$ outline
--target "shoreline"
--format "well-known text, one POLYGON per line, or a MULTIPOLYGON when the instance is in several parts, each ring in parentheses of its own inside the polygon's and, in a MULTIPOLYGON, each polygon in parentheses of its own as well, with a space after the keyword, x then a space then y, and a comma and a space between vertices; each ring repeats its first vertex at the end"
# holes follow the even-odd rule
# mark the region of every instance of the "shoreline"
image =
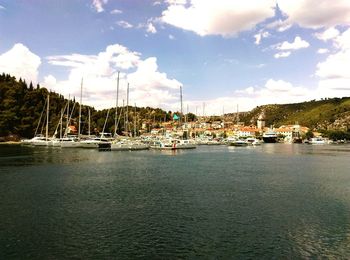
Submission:
POLYGON ((3 145, 1 144, 6 145, 8 144, 15 145, 21 144, 21 141, 7 141, 5 142, 0 142, 0 145, 3 145))

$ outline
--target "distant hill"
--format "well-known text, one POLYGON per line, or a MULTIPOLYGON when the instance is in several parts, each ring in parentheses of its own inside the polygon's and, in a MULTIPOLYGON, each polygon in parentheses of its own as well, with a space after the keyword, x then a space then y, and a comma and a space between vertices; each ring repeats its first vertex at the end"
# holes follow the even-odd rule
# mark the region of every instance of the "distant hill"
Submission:
POLYGON ((330 98, 317 101, 315 100, 301 103, 277 105, 278 104, 259 106, 247 113, 243 113, 240 116, 240 121, 246 124, 255 124, 260 114, 265 113, 266 126, 274 125, 276 127, 283 125, 299 123, 301 125, 306 126, 314 130, 342 130, 346 131, 350 129, 350 97, 345 97, 343 98, 330 98))

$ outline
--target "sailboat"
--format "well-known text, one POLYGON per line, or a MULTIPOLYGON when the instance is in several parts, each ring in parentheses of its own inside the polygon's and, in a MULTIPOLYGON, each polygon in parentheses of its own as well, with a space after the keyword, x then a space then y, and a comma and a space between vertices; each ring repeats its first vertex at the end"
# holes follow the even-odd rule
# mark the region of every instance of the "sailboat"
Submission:
POLYGON ((35 133, 33 138, 29 139, 25 139, 20 142, 24 145, 32 145, 32 143, 38 140, 44 139, 46 137, 42 134, 42 130, 40 134, 38 134, 38 130, 41 124, 42 117, 44 113, 47 108, 46 107, 47 103, 47 99, 46 97, 45 102, 43 108, 41 112, 40 116, 36 129, 35 133))
MULTIPOLYGON (((114 138, 111 137, 113 136, 109 133, 104 133, 109 114, 109 110, 108 109, 107 114, 102 132, 97 137, 89 138, 85 140, 81 140, 80 143, 82 148, 97 148, 106 149, 103 147, 108 146, 110 146, 110 142, 112 142, 116 136, 117 120, 118 97, 119 87, 119 73, 118 71, 117 86, 117 92, 116 105, 115 120, 115 124, 114 129, 115 127, 114 134, 114 138)), ((89 117, 89 126, 90 124, 90 115, 89 117)), ((90 129, 89 131, 89 136, 90 134, 90 129)))
POLYGON ((48 93, 47 99, 47 103, 46 120, 46 132, 45 137, 41 137, 35 138, 32 140, 31 144, 35 146, 48 146, 50 142, 48 135, 48 131, 49 113, 49 95, 48 93))
MULTIPOLYGON (((82 78, 81 83, 80 99, 79 108, 79 115, 78 136, 68 136, 68 129, 71 118, 73 114, 74 108, 76 103, 74 103, 73 107, 72 112, 69 118, 67 118, 67 126, 64 137, 61 140, 61 147, 64 148, 80 148, 81 146, 80 140, 81 124, 81 114, 82 96, 83 80, 82 78)), ((67 115, 68 117, 68 112, 67 115)))
MULTIPOLYGON (((69 136, 68 134, 68 130, 69 126, 74 110, 76 103, 74 103, 71 113, 69 115, 69 107, 67 110, 67 121, 65 133, 63 137, 60 141, 60 144, 62 148, 75 148, 80 147, 80 144, 77 137, 75 136, 69 136)), ((68 101, 69 103, 69 100, 68 101)))

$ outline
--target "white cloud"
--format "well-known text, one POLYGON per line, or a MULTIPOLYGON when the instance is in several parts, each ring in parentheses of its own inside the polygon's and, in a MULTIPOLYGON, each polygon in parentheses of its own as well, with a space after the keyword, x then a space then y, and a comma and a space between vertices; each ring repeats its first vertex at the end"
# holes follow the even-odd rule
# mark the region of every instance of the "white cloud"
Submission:
POLYGON ((187 4, 188 1, 186 0, 165 0, 166 3, 172 5, 183 5, 187 4))
POLYGON ((296 23, 303 27, 311 28, 315 29, 325 27, 332 27, 338 25, 350 25, 350 1, 346 0, 338 0, 334 1, 324 0, 279 0, 278 4, 281 10, 286 13, 288 17, 287 22, 291 24, 296 23))
POLYGON ((321 49, 318 49, 317 53, 322 54, 328 53, 329 51, 330 50, 323 48, 319 48, 321 49))
POLYGON ((298 36, 296 36, 294 40, 294 42, 290 43, 288 41, 284 41, 284 42, 279 44, 277 47, 278 50, 295 50, 309 47, 310 45, 307 41, 303 40, 298 36))
POLYGON ((337 97, 349 97, 350 95, 350 79, 348 78, 335 78, 333 79, 323 79, 319 81, 317 92, 320 98, 321 97, 330 97, 328 98, 337 97))
POLYGON ((316 75, 320 77, 321 78, 327 78, 325 79, 334 78, 349 78, 350 80, 350 49, 347 50, 341 51, 340 51, 335 54, 328 56, 326 60, 324 62, 318 63, 317 68, 316 75))
POLYGON ((277 103, 281 104, 286 103, 291 103, 304 101, 310 99, 312 95, 310 90, 304 87, 300 86, 295 86, 291 83, 283 80, 268 79, 263 87, 254 87, 248 88, 243 91, 237 91, 237 93, 246 98, 250 97, 256 100, 257 105, 262 104, 272 104, 277 103))
POLYGON ((118 44, 113 45, 109 45, 104 52, 101 52, 97 55, 86 55, 76 54, 55 56, 51 56, 47 57, 50 64, 55 65, 70 67, 72 68, 81 69, 86 72, 93 74, 94 72, 100 75, 107 76, 116 71, 111 71, 111 66, 117 69, 121 69, 126 70, 137 67, 137 66, 140 61, 140 53, 134 52, 129 51, 126 47, 118 44))
MULTIPOLYGON (((237 105, 239 105, 239 111, 248 111, 260 105, 273 104, 282 104, 302 102, 306 100, 314 99, 314 93, 310 90, 301 86, 295 86, 289 82, 281 80, 270 79, 265 82, 265 85, 260 87, 256 86, 243 89, 235 91, 232 96, 222 97, 204 101, 205 105, 205 114, 207 115, 211 114, 221 115, 224 107, 226 112, 236 112, 237 105)), ((202 109, 203 101, 185 101, 186 102, 194 113, 197 106, 199 115, 203 115, 202 109)))
POLYGON ((280 58, 284 58, 290 56, 291 54, 291 52, 289 51, 285 52, 280 52, 275 54, 274 56, 276 59, 280 58))
POLYGON ((51 89, 52 88, 57 84, 57 81, 55 77, 54 76, 50 74, 50 75, 44 77, 44 83, 45 87, 47 87, 51 89))
POLYGON ((146 31, 153 34, 157 33, 157 31, 153 24, 152 23, 148 23, 146 31))
POLYGON ((277 20, 266 25, 266 28, 271 29, 275 29, 279 32, 283 32, 289 29, 292 25, 293 24, 291 24, 286 20, 279 20, 281 19, 277 20))
POLYGON ((100 13, 104 11, 103 5, 104 6, 106 3, 107 5, 108 0, 93 0, 92 5, 92 6, 96 11, 96 12, 100 13))
POLYGON ((336 28, 332 27, 330 28, 328 28, 328 29, 321 33, 316 33, 314 34, 316 38, 321 39, 319 40, 326 41, 331 40, 337 37, 340 33, 336 28))
POLYGON ((328 56, 325 61, 321 62, 317 64, 316 75, 320 78, 318 86, 318 93, 324 97, 337 97, 350 96, 350 72, 348 68, 350 67, 350 29, 333 39, 335 46, 339 48, 337 52, 328 56))
POLYGON ((334 39, 335 46, 343 50, 348 49, 350 49, 350 29, 348 29, 340 35, 334 39))
POLYGON ((179 89, 181 83, 176 80, 172 80, 168 79, 167 75, 158 71, 157 58, 153 57, 140 62, 138 66, 136 72, 128 74, 127 78, 130 83, 137 88, 142 89, 140 88, 147 90, 157 88, 166 88, 179 89))
POLYGON ((298 36, 297 36, 292 43, 285 41, 274 46, 272 46, 281 52, 276 53, 274 56, 276 59, 280 58, 284 58, 290 56, 292 51, 300 49, 309 47, 310 45, 309 43, 303 40, 298 36))
POLYGON ((173 35, 169 34, 169 36, 168 36, 170 40, 175 40, 175 37, 173 35))
POLYGON ((270 33, 266 31, 260 31, 260 32, 254 35, 255 40, 255 44, 258 45, 260 44, 262 39, 265 38, 269 37, 270 35, 270 33))
POLYGON ((4 6, 0 5, 0 10, 5 10, 6 8, 4 6))
POLYGON ((83 103, 94 106, 99 109, 111 107, 115 105, 115 97, 117 77, 117 71, 121 71, 120 76, 120 96, 119 105, 123 104, 121 99, 125 99, 127 82, 130 82, 130 105, 135 103, 139 106, 163 107, 170 106, 173 101, 176 100, 175 96, 181 83, 174 79, 169 79, 165 73, 159 71, 156 57, 151 57, 144 60, 140 59, 141 53, 133 52, 121 45, 116 44, 107 46, 106 50, 95 55, 87 55, 77 54, 47 57, 49 64, 68 67, 70 71, 67 79, 58 82, 53 76, 49 75, 45 78, 45 84, 55 91, 63 94, 67 97, 69 93, 73 96, 79 96, 81 78, 84 77, 83 98, 83 103))
POLYGON ((120 20, 122 21, 118 21, 116 24, 121 27, 126 29, 133 28, 133 25, 131 24, 126 21, 120 20))
POLYGON ((236 0, 223 0, 211 1, 191 0, 189 1, 168 1, 169 5, 167 10, 163 11, 162 16, 160 19, 163 23, 169 24, 182 29, 192 31, 201 36, 212 35, 220 35, 226 37, 231 37, 236 35, 240 32, 252 29, 259 23, 270 17, 274 16, 274 1, 272 0, 265 1, 257 0, 248 0, 244 1, 236 0))
POLYGON ((32 81, 34 83, 38 83, 38 69, 41 63, 40 57, 30 51, 27 47, 20 43, 17 43, 8 51, 0 55, 0 73, 4 72, 12 75, 19 79, 20 78, 24 79, 28 82, 32 81))
POLYGON ((115 9, 110 12, 112 14, 119 14, 124 13, 122 11, 118 9, 115 9))

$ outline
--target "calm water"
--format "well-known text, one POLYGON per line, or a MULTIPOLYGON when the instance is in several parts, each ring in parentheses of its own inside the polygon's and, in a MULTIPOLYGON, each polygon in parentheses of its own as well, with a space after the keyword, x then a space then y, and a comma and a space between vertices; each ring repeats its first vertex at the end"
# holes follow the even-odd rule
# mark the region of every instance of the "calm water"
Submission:
POLYGON ((266 144, 259 147, 240 148, 228 147, 200 147, 194 150, 175 152, 145 151, 133 152, 101 152, 90 150, 37 148, 0 145, 0 259, 16 258, 55 259, 73 258, 80 259, 127 259, 134 258, 157 259, 205 259, 249 258, 270 259, 313 258, 323 256, 327 258, 350 258, 350 146, 344 145, 325 146, 266 144))

